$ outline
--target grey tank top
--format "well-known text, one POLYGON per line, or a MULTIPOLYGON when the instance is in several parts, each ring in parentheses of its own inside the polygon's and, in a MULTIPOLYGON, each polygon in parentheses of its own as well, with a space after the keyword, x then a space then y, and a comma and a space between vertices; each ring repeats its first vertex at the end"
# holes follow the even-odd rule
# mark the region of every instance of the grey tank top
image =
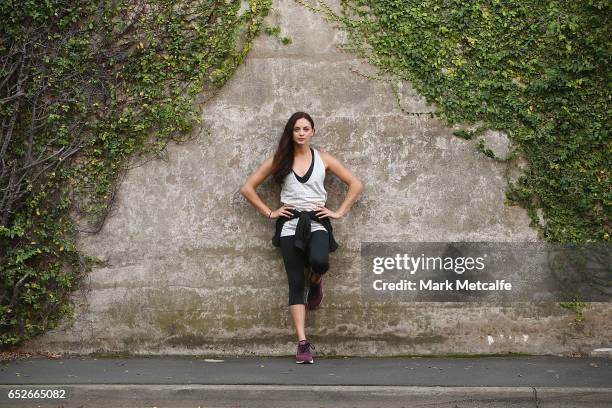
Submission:
MULTIPOLYGON (((312 163, 313 167, 312 172, 308 178, 304 183, 300 182, 293 170, 285 177, 282 187, 281 194, 281 203, 293 205, 298 211, 310 211, 315 209, 317 205, 325 205, 327 197, 327 193, 324 187, 325 171, 325 167, 317 149, 311 146, 313 156, 312 163)), ((295 234, 298 219, 295 218, 284 223, 280 236, 290 236, 295 234)), ((311 232, 321 230, 326 231, 325 227, 318 222, 311 220, 311 232)))

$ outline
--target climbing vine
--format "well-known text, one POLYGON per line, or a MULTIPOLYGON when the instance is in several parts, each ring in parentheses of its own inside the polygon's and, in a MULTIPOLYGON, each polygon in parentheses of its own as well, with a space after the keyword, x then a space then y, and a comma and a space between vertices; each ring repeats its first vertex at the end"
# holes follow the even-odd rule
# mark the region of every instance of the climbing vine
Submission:
POLYGON ((76 233, 98 232, 112 205, 117 184, 127 169, 162 154, 169 141, 181 142, 189 138, 199 117, 198 103, 224 84, 245 57, 271 6, 271 0, 249 0, 245 9, 240 0, 158 0, 124 1, 8 0, 0 3, 0 249, 0 347, 13 345, 55 326, 60 319, 71 315, 70 293, 96 261, 81 254, 75 246, 76 233))
MULTIPOLYGON (((509 135, 516 149, 509 161, 510 165, 517 165, 519 156, 526 160, 527 166, 518 180, 509 180, 507 199, 526 208, 534 227, 538 228, 546 240, 557 242, 610 241, 612 184, 610 178, 612 143, 609 136, 610 122, 610 26, 611 6, 607 1, 474 0, 342 0, 342 13, 336 13, 322 1, 315 7, 301 0, 295 1, 325 15, 348 33, 348 41, 341 47, 364 57, 380 69, 380 75, 411 82, 415 89, 437 108, 435 114, 449 124, 475 125, 477 132, 459 131, 457 136, 469 139, 488 129, 503 131, 509 135)), ((495 156, 480 138, 477 148, 490 158, 495 156)))
POLYGON ((574 323, 579 323, 584 321, 584 315, 583 313, 586 306, 586 303, 575 299, 571 301, 565 302, 560 302, 559 305, 564 308, 569 310, 574 311, 575 314, 574 323))

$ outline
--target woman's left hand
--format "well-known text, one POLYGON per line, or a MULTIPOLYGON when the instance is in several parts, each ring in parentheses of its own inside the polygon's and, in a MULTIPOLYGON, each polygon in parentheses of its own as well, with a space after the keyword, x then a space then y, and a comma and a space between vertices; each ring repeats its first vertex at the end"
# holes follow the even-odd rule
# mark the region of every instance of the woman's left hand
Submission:
POLYGON ((335 212, 330 210, 323 206, 317 206, 315 210, 316 212, 317 210, 316 215, 320 218, 325 218, 338 219, 345 215, 340 212, 335 212))

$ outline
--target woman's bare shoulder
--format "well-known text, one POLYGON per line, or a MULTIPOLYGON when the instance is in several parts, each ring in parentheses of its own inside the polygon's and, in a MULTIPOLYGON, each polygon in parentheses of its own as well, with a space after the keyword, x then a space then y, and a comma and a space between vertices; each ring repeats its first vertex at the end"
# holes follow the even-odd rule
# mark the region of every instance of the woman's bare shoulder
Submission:
POLYGON ((333 155, 319 148, 317 148, 317 150, 324 164, 326 169, 329 167, 330 163, 331 163, 335 160, 337 160, 333 155))

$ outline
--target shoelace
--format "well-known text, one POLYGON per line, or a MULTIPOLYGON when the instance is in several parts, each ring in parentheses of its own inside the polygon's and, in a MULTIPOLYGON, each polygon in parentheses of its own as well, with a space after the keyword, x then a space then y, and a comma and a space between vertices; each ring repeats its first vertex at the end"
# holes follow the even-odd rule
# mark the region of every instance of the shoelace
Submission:
POLYGON ((314 345, 313 345, 309 342, 307 342, 303 344, 298 344, 299 350, 300 353, 304 353, 309 351, 310 347, 311 348, 314 350, 316 349, 314 345))

